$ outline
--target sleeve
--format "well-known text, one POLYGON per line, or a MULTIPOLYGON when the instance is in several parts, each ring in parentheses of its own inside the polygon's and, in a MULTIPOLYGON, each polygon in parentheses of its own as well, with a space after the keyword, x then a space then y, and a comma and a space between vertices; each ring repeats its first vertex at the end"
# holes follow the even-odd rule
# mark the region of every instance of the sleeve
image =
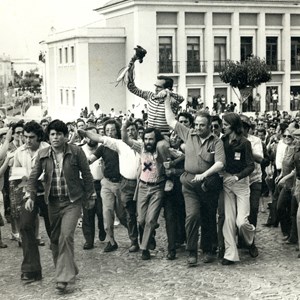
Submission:
POLYGON ((38 179, 42 173, 42 164, 39 153, 38 154, 33 169, 32 169, 28 179, 27 184, 26 192, 30 194, 30 198, 34 201, 36 200, 37 192, 38 179))
POLYGON ((98 159, 102 157, 103 153, 103 148, 105 147, 101 144, 96 150, 93 155, 98 159))
POLYGON ((248 176, 253 172, 255 167, 251 144, 247 139, 245 142, 244 148, 245 146, 245 168, 240 172, 241 173, 235 174, 239 179, 239 180, 248 176))
POLYGON ((14 158, 13 157, 14 162, 13 163, 13 167, 22 167, 22 166, 19 159, 19 151, 15 151, 14 158))
POLYGON ((143 144, 135 140, 132 140, 133 144, 131 148, 135 151, 139 153, 140 153, 142 152, 143 144))
POLYGON ((176 122, 175 128, 174 128, 180 138, 185 142, 187 141, 189 134, 191 130, 191 129, 188 128, 178 122, 176 122))
POLYGON ((105 136, 101 137, 103 138, 103 145, 119 153, 120 151, 120 142, 123 142, 120 140, 116 139, 105 136))
POLYGON ((218 139, 215 144, 215 162, 222 162, 225 167, 226 159, 224 147, 223 141, 220 139, 218 139))
POLYGON ((84 199, 88 200, 90 197, 94 192, 94 186, 93 179, 88 162, 85 155, 83 150, 81 149, 83 148, 78 147, 78 152, 77 152, 79 164, 79 168, 84 184, 85 195, 84 199))

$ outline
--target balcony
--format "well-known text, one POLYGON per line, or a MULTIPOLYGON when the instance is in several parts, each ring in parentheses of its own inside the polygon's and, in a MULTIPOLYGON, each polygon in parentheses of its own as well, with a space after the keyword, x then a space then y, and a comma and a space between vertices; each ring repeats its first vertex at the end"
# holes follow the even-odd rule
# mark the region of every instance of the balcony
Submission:
POLYGON ((291 62, 291 71, 300 71, 300 60, 296 60, 296 61, 294 60, 292 61, 291 62))
POLYGON ((283 60, 276 60, 278 61, 268 62, 267 63, 268 70, 272 72, 277 71, 281 72, 284 71, 284 65, 285 61, 283 60))
POLYGON ((204 61, 195 60, 193 61, 187 61, 186 64, 187 69, 187 73, 206 73, 206 63, 208 62, 204 61))
POLYGON ((226 60, 216 60, 218 61, 214 61, 214 72, 218 72, 222 71, 223 67, 225 67, 225 66, 227 62, 226 60))
POLYGON ((158 64, 158 73, 179 73, 179 61, 159 61, 158 64))

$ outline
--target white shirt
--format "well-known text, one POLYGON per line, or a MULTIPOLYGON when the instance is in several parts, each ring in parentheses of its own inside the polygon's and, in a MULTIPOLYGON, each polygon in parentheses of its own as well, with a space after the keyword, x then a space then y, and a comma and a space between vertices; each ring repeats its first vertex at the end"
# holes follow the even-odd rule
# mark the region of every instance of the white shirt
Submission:
MULTIPOLYGON (((261 139, 257 137, 252 135, 248 135, 247 139, 250 141, 252 149, 252 153, 260 156, 263 157, 263 148, 261 139)), ((255 162, 255 168, 253 172, 249 175, 249 181, 250 185, 255 182, 262 182, 262 175, 261 166, 259 163, 255 162)))
POLYGON ((139 171, 140 165, 140 154, 134 150, 129 146, 121 140, 112 138, 105 136, 103 136, 104 145, 109 148, 117 152, 119 156, 119 164, 120 174, 127 179, 132 180, 134 180, 138 178, 139 171))
POLYGON ((284 143, 282 139, 280 140, 279 141, 276 149, 275 164, 277 169, 280 170, 282 167, 282 163, 284 156, 287 145, 284 143))

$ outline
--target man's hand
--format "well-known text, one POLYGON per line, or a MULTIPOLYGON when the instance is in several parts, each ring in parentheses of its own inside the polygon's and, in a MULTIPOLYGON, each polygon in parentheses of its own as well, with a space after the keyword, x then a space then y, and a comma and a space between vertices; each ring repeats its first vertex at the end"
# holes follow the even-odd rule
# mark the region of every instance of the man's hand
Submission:
POLYGON ((88 210, 93 209, 95 205, 96 196, 92 195, 86 202, 84 205, 84 208, 88 210))
POLYGON ((84 138, 87 137, 87 134, 85 130, 81 129, 77 129, 77 134, 82 137, 84 138))
POLYGON ((12 127, 10 127, 7 132, 5 138, 9 143, 12 139, 12 127))
POLYGON ((157 99, 161 99, 165 98, 168 94, 168 92, 165 88, 164 90, 162 90, 154 97, 157 99))
POLYGON ((192 178, 192 182, 199 182, 203 181, 206 177, 204 173, 200 174, 196 174, 194 178, 193 180, 192 178))
POLYGON ((225 181, 227 185, 231 185, 235 184, 238 180, 237 180, 236 176, 232 175, 232 176, 226 178, 225 181))
POLYGON ((25 204, 25 208, 26 210, 31 212, 33 210, 34 206, 34 201, 29 198, 28 198, 25 204))

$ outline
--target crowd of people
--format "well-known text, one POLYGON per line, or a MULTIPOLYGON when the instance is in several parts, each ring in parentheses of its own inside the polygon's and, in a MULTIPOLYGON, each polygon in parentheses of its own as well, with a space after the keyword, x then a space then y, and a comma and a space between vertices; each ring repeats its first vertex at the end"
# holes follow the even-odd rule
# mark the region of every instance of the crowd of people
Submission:
MULTIPOLYGON (((131 114, 121 116, 97 114, 100 106, 95 107, 94 117, 82 118, 66 123, 61 120, 20 121, 1 128, 0 171, 5 214, 0 223, 3 227, 5 217, 11 228, 11 239, 16 240, 23 251, 21 267, 21 280, 27 284, 42 279, 41 259, 38 247, 45 244, 40 235, 39 216, 43 217, 53 256, 57 292, 62 293, 74 285, 78 271, 74 256, 74 235, 78 219, 82 214, 82 229, 85 242, 83 250, 93 249, 96 235, 99 240, 106 243, 104 253, 118 250, 118 237, 113 230, 116 216, 128 232, 128 251, 132 253, 141 251, 141 260, 151 260, 151 251, 156 248, 156 232, 160 213, 163 208, 167 240, 167 260, 176 260, 176 250, 184 244, 187 252, 187 267, 198 265, 198 252, 202 250, 204 263, 210 263, 219 258, 223 265, 232 265, 239 261, 239 248, 247 248, 250 256, 255 258, 259 255, 255 240, 258 213, 270 211, 264 226, 280 226, 284 241, 289 244, 298 244, 300 232, 300 212, 298 208, 300 193, 300 141, 299 116, 292 117, 288 112, 271 112, 251 117, 233 112, 213 116, 205 109, 196 110, 191 113, 178 110, 184 98, 173 92, 173 81, 170 77, 159 76, 155 84, 155 92, 141 90, 135 84, 133 75, 136 58, 132 58, 128 70, 128 90, 146 101, 147 107, 141 119, 131 114)), ((0 238, 0 248, 8 247, 0 238)))

